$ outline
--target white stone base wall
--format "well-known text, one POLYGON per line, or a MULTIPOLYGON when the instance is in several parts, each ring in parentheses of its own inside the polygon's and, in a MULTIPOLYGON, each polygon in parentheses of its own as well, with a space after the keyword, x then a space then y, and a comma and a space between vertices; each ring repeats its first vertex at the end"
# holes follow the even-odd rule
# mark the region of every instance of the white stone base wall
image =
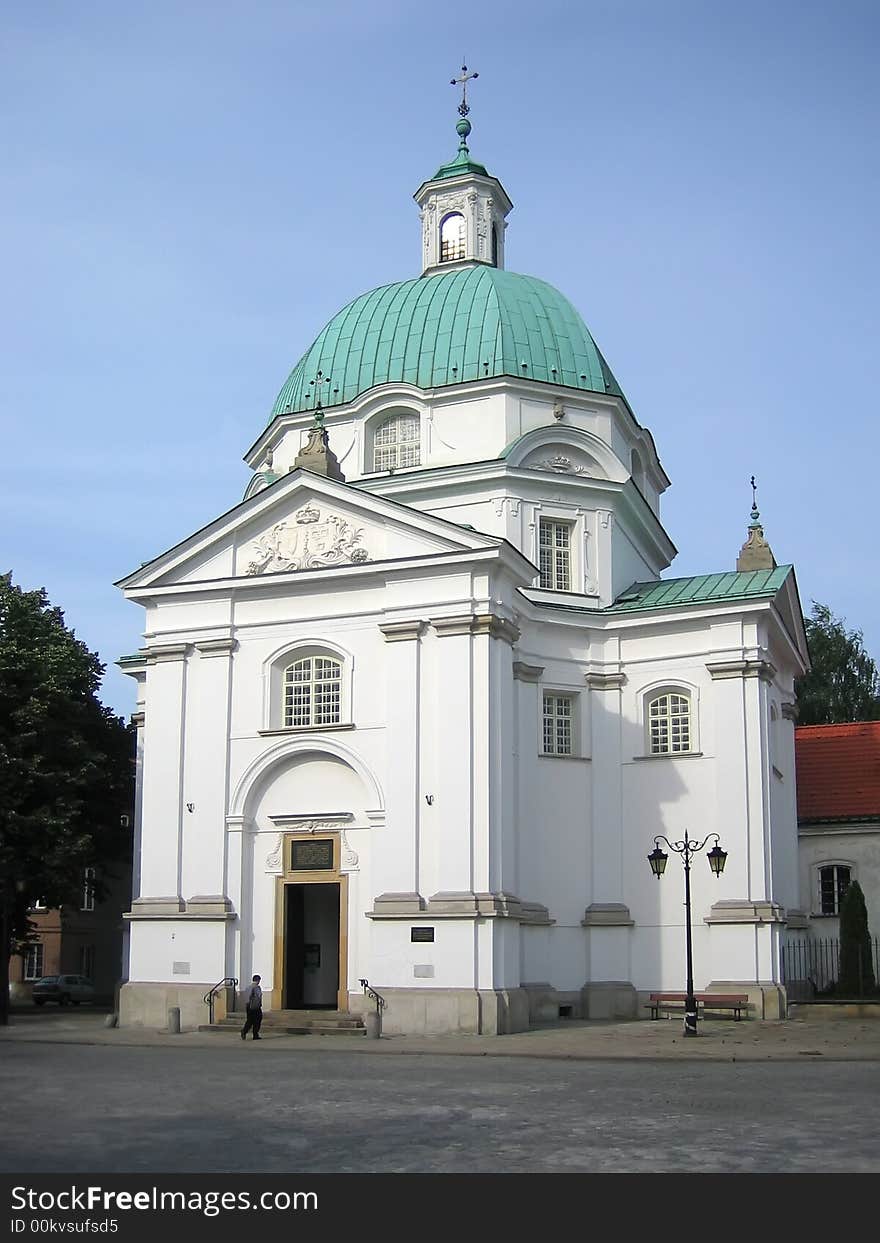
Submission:
MULTIPOLYGON (((527 1030, 529 1026, 529 1000, 525 989, 497 990, 453 989, 409 989, 381 988, 376 988, 387 1004, 382 1012, 382 1032, 387 1035, 445 1035, 449 1034, 496 1035, 527 1030)), ((359 993, 349 995, 349 1005, 352 1013, 367 1014, 375 1011, 375 1002, 359 993)))
MULTIPOLYGON (((181 1030, 193 1030, 209 1022, 209 1010, 203 999, 211 987, 211 983, 182 985, 161 983, 128 982, 121 987, 119 997, 119 1026, 157 1030, 167 1030, 169 1009, 176 1007, 180 1008, 181 1030)), ((215 1009, 215 1018, 220 1016, 215 1009)))

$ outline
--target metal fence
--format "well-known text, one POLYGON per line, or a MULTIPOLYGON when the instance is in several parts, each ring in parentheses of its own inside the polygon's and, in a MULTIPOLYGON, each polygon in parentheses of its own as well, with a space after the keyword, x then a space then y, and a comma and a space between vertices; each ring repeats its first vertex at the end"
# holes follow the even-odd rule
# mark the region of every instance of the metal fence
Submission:
MULTIPOLYGON (((840 941, 836 938, 806 938, 799 940, 789 940, 784 944, 782 956, 783 980, 790 1000, 806 1001, 831 992, 839 976, 840 941)), ((880 938, 875 937, 871 941, 872 961, 864 965, 866 969, 876 971, 880 946, 880 938)), ((859 975, 863 974, 860 952, 859 957, 859 975)))

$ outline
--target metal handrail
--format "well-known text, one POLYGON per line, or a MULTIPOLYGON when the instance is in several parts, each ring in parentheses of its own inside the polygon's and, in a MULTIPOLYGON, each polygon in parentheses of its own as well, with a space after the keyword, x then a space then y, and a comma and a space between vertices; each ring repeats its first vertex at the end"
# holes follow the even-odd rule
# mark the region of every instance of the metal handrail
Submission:
POLYGON ((381 1020, 381 1010, 386 1007, 387 1003, 385 999, 372 987, 367 979, 360 979, 359 982, 363 988, 366 995, 372 997, 376 1002, 376 1009, 377 1015, 381 1020))
POLYGON ((209 1023, 214 1024, 214 1001, 216 994, 220 992, 223 988, 230 987, 237 988, 238 983, 238 979, 233 977, 224 977, 207 992, 202 1000, 209 1006, 209 1023))

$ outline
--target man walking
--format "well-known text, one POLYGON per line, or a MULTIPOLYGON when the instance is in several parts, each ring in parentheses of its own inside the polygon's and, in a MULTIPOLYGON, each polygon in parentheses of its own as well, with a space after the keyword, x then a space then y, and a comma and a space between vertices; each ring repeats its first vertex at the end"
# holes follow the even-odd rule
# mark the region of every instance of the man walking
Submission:
POLYGON ((259 1033, 262 1021, 262 991, 260 985, 261 976, 257 974, 253 976, 252 984, 249 990, 246 1003, 246 1020, 241 1033, 241 1040, 245 1040, 249 1030, 253 1029, 253 1040, 261 1039, 259 1033))

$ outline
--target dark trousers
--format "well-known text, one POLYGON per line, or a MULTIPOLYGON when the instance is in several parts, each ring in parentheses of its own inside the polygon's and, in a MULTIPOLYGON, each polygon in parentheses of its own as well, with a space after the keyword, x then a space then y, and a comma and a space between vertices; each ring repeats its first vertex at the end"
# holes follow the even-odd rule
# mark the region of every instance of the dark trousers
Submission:
POLYGON ((248 1031, 253 1029, 253 1038, 256 1039, 259 1035, 263 1017, 262 1008, 254 1010, 249 1008, 246 1012, 246 1021, 241 1033, 243 1039, 246 1038, 248 1031))

